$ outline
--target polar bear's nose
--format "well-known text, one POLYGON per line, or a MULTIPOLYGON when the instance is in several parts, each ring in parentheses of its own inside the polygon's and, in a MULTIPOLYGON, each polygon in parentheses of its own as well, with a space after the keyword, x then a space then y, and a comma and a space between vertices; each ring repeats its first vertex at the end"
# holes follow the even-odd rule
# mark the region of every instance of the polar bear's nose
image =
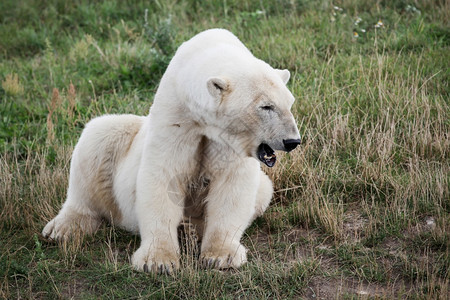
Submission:
POLYGON ((287 140, 283 140, 283 143, 285 148, 287 152, 289 152, 295 149, 301 142, 301 140, 299 139, 285 139, 287 140))

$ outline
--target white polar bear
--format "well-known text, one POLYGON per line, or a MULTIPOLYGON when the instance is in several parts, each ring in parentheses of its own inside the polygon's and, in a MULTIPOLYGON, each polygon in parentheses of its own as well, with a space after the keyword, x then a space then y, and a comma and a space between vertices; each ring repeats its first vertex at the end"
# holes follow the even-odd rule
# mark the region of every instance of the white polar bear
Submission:
POLYGON ((274 150, 292 151, 300 142, 300 137, 294 118, 290 111, 294 98, 285 85, 291 76, 287 70, 276 70, 257 58, 230 32, 222 29, 211 29, 201 33, 181 45, 170 63, 161 81, 148 117, 129 115, 109 115, 96 118, 87 124, 73 152, 67 199, 58 215, 44 227, 43 235, 51 239, 63 239, 71 235, 91 233, 97 229, 103 217, 128 230, 141 233, 141 245, 131 258, 135 269, 162 273, 170 272, 179 267, 179 249, 177 228, 183 219, 190 219, 202 237, 201 260, 208 267, 223 268, 238 267, 246 262, 246 249, 240 242, 241 237, 254 218, 262 214, 272 198, 273 190, 271 181, 261 170, 258 160, 272 168, 276 160, 274 150))

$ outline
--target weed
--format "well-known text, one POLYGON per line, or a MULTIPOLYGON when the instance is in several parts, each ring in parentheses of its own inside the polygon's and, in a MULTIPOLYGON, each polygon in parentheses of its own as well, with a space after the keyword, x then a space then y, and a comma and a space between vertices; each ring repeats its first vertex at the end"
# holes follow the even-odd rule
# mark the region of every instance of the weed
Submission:
POLYGON ((6 93, 12 96, 17 96, 21 95, 24 91, 24 87, 20 84, 19 79, 17 74, 8 74, 5 79, 2 83, 2 87, 6 93))

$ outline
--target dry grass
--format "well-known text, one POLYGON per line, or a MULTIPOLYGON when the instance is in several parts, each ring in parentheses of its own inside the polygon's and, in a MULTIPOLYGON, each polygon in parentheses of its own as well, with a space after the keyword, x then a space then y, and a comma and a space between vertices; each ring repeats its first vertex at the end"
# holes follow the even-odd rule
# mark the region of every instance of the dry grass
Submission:
POLYGON ((7 74, 4 81, 2 81, 2 87, 6 93, 11 95, 13 96, 17 96, 22 94, 24 90, 23 85, 21 85, 19 81, 18 74, 7 74))

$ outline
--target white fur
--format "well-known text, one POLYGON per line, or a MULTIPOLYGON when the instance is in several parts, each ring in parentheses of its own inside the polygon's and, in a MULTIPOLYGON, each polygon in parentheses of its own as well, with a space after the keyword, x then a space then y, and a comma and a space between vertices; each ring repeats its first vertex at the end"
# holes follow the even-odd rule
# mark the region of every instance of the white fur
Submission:
POLYGON ((180 46, 164 74, 148 116, 112 115, 97 118, 88 123, 73 153, 67 199, 58 216, 47 224, 42 234, 56 240, 78 232, 90 233, 96 230, 102 217, 125 229, 140 233, 142 246, 133 254, 132 263, 136 269, 165 272, 178 267, 179 250, 177 228, 183 218, 199 219, 199 230, 202 234, 201 258, 206 265, 219 268, 238 267, 246 262, 246 249, 239 243, 242 235, 253 219, 262 214, 269 204, 273 191, 271 180, 261 171, 255 150, 263 142, 272 145, 274 149, 281 149, 282 139, 298 139, 299 135, 290 108, 294 99, 284 84, 289 80, 289 71, 274 69, 264 62, 255 58, 233 34, 223 29, 213 29, 201 33, 180 46), (200 198, 200 188, 194 188, 193 206, 187 207, 190 183, 208 181, 204 200, 200 198), (259 107, 269 102, 277 107, 275 112, 264 111, 259 107), (204 215, 196 214, 197 207, 203 207, 204 215))

